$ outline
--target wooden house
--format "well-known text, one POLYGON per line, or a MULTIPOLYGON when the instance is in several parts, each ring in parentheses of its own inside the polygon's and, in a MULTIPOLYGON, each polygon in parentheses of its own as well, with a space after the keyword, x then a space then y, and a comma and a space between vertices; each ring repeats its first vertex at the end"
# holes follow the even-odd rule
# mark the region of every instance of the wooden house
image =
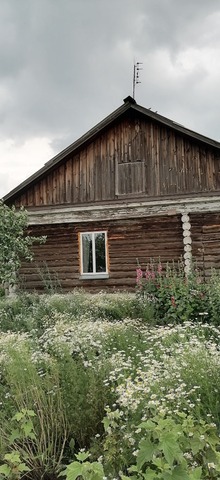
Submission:
POLYGON ((220 143, 188 129, 179 124, 137 104, 133 98, 127 97, 122 105, 97 125, 51 160, 42 168, 5 196, 4 201, 9 205, 24 206, 29 212, 29 234, 47 236, 46 244, 34 246, 35 260, 30 264, 24 263, 21 270, 26 288, 40 290, 42 286, 40 269, 46 265, 51 274, 56 276, 64 290, 71 290, 75 287, 87 288, 91 290, 133 288, 135 283, 137 259, 143 267, 150 258, 159 259, 163 262, 184 258, 186 271, 193 256, 203 271, 208 273, 211 267, 220 267, 220 143))

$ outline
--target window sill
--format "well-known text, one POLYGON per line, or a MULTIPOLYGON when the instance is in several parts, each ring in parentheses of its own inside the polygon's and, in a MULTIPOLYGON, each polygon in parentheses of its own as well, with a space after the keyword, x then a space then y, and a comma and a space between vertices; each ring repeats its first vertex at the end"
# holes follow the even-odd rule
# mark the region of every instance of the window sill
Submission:
POLYGON ((109 278, 109 274, 107 273, 93 273, 89 274, 83 274, 79 276, 79 279, 82 280, 90 280, 107 279, 109 278))

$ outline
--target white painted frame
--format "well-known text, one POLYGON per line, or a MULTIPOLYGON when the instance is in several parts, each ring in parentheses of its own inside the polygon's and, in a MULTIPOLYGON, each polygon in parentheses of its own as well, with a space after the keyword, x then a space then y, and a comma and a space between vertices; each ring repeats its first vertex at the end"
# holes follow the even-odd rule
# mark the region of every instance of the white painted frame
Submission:
POLYGON ((80 232, 80 278, 83 279, 102 279, 109 278, 108 267, 108 254, 107 235, 107 231, 88 231, 84 232, 80 232), (105 247, 106 271, 104 272, 97 272, 96 269, 96 265, 95 244, 95 235, 98 234, 104 234, 105 238, 105 247), (83 240, 83 235, 91 235, 92 239, 92 254, 93 268, 93 272, 88 272, 84 273, 83 270, 83 245, 82 238, 83 240))

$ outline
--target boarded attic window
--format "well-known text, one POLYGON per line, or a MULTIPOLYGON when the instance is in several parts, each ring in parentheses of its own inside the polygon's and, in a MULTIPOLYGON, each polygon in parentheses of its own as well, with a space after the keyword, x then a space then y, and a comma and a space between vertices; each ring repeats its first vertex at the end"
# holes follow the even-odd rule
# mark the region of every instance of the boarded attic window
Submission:
POLYGON ((116 187, 116 195, 136 194, 145 192, 145 161, 136 161, 134 162, 128 162, 120 163, 116 162, 116 179, 115 183, 116 187))

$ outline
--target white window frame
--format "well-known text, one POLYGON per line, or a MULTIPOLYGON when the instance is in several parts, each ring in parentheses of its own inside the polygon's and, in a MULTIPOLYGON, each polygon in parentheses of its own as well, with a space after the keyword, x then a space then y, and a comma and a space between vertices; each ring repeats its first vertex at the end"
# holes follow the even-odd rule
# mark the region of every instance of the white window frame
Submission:
POLYGON ((92 231, 80 232, 80 278, 83 279, 102 279, 109 278, 108 265, 108 250, 107 235, 107 231, 92 231), (106 271, 104 272, 96 272, 96 265, 95 244, 95 235, 97 234, 101 234, 101 233, 105 235, 105 251, 106 267, 106 271), (93 268, 93 272, 88 272, 84 273, 83 270, 83 245, 82 238, 83 240, 83 235, 91 235, 92 237, 92 254, 93 268))

